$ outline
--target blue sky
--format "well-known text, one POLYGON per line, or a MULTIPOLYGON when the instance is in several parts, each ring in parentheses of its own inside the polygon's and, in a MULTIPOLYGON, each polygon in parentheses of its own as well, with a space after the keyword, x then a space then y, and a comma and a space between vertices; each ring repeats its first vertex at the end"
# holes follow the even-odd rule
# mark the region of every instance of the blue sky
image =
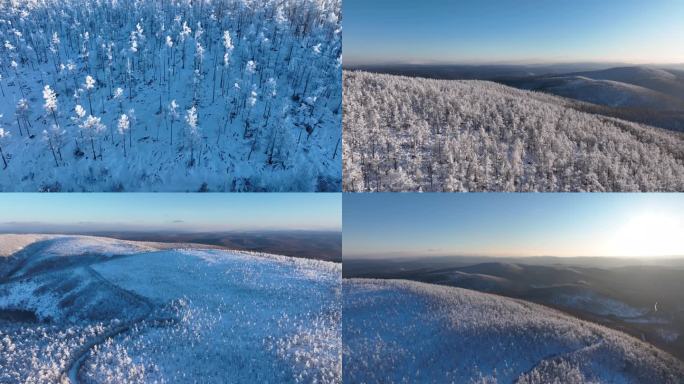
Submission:
POLYGON ((684 63, 684 1, 677 0, 349 0, 343 0, 344 58, 346 64, 385 62, 514 63, 585 62, 671 63, 684 63))
POLYGON ((34 227, 38 229, 59 227, 90 230, 97 229, 160 229, 194 231, 241 229, 312 229, 339 230, 341 226, 341 198, 339 194, 291 194, 287 193, 259 194, 104 194, 0 194, 0 231, 11 232, 13 228, 34 227))
POLYGON ((344 257, 404 257, 457 255, 480 256, 618 256, 623 257, 684 256, 684 195, 680 194, 602 194, 345 194, 343 200, 343 245, 344 257))

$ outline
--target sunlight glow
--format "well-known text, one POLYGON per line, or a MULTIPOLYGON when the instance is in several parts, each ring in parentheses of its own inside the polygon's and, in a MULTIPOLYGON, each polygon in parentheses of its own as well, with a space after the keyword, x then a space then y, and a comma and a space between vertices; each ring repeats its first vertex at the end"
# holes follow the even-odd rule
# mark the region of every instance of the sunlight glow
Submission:
POLYGON ((615 231, 606 243, 606 250, 617 255, 633 257, 675 256, 684 255, 684 243, 681 238, 684 233, 684 221, 680 218, 664 213, 642 213, 631 218, 615 231))

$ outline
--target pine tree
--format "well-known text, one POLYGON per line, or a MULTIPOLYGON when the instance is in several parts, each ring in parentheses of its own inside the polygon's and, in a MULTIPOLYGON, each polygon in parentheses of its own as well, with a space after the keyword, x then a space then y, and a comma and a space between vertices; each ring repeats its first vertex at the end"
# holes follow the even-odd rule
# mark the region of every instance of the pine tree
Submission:
POLYGON ((130 123, 127 115, 126 114, 122 114, 119 119, 118 122, 118 131, 121 136, 122 134, 122 143, 124 151, 124 157, 127 157, 126 152, 126 133, 129 129, 130 127, 130 123))
MULTIPOLYGON (((3 151, 2 146, 2 142, 10 137, 10 133, 4 129, 5 128, 0 127, 0 157, 2 157, 3 163, 3 169, 6 169, 8 166, 7 160, 3 151)), ((2 115, 0 115, 1 119, 2 115)))

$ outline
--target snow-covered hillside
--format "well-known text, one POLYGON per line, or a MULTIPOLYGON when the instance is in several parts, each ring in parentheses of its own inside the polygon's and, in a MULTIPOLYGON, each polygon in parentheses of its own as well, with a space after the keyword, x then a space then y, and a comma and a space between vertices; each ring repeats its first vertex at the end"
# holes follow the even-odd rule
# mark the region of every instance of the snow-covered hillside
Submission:
POLYGON ((665 110, 684 110, 684 100, 679 99, 661 92, 656 91, 636 85, 609 80, 596 80, 581 76, 553 76, 540 78, 529 82, 521 82, 522 87, 595 104, 613 107, 642 109, 665 110))
POLYGON ((339 191, 341 187, 341 33, 339 0, 216 0, 194 1, 0 0, 0 191, 339 191))
POLYGON ((53 383, 57 382, 100 383, 200 382, 213 383, 273 382, 294 383, 312 382, 341 383, 341 265, 334 263, 244 252, 200 249, 155 249, 146 243, 133 250, 137 243, 90 237, 47 236, 0 262, 10 265, 0 277, 0 382, 53 383))
POLYGON ((456 383, 515 383, 520 384, 565 383, 569 384, 592 383, 637 383, 652 382, 677 384, 684 380, 684 367, 680 361, 654 347, 620 332, 574 318, 535 304, 462 289, 406 281, 352 279, 343 282, 343 326, 344 354, 343 373, 345 382, 385 383, 389 382, 456 383))
POLYGON ((356 72, 344 72, 344 191, 684 191, 684 134, 579 111, 576 101, 539 93, 519 90, 492 82, 433 80, 356 72))
POLYGON ((684 101, 684 75, 681 71, 675 70, 644 66, 629 66, 627 67, 619 67, 600 70, 575 73, 570 75, 582 76, 597 80, 610 80, 639 86, 666 94, 684 101))

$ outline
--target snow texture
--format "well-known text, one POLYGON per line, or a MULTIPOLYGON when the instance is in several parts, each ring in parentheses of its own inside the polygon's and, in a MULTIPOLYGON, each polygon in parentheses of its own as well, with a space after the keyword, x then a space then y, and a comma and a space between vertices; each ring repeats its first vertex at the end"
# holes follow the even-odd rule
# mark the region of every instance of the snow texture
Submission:
POLYGON ((647 344, 620 332, 574 318, 536 304, 463 289, 407 281, 354 279, 343 281, 343 298, 344 382, 393 383, 515 383, 519 384, 566 383, 681 383, 684 378, 684 367, 679 360, 647 344))
POLYGON ((60 254, 70 250, 91 255, 88 259, 63 254, 60 260, 80 260, 62 265, 50 265, 29 274, 6 273, 0 283, 0 382, 52 383, 57 382, 104 383, 164 383, 187 382, 220 383, 230 382, 341 383, 341 264, 246 252, 196 249, 130 249, 132 243, 98 238, 98 246, 93 249, 94 238, 69 238, 68 247, 62 237, 32 243, 13 257, 27 264, 42 257, 41 249, 58 250, 60 254))
POLYGON ((0 191, 341 191, 341 29, 339 0, 220 0, 192 1, 0 0, 0 191))

